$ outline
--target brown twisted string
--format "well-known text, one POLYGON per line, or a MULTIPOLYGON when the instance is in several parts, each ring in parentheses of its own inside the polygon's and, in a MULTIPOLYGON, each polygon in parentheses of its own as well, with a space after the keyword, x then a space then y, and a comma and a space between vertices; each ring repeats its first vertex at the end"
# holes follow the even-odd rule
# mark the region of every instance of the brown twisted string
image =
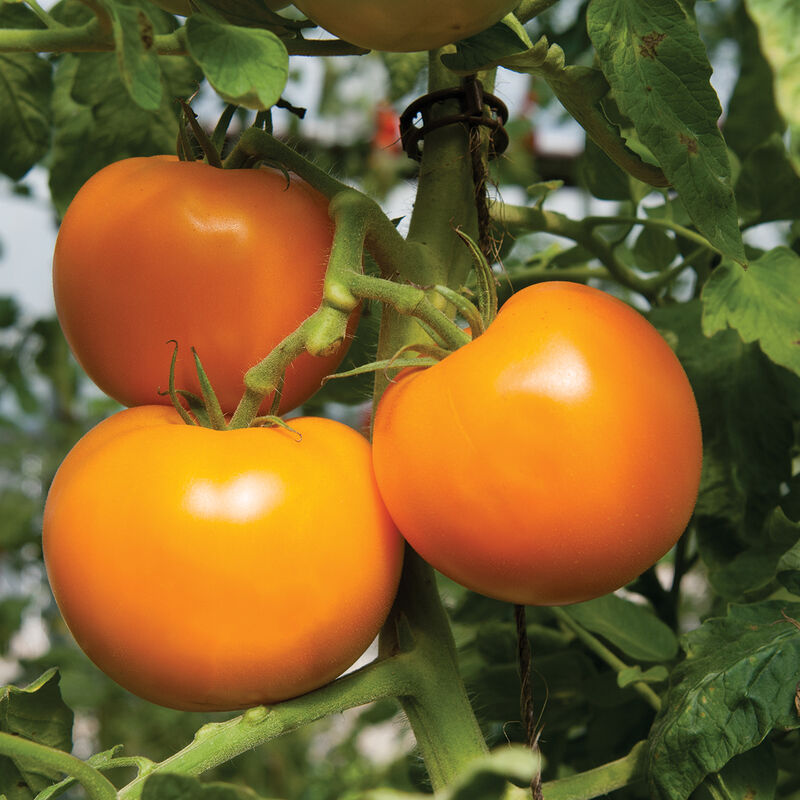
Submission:
POLYGON ((474 126, 469 128, 469 146, 470 150, 479 235, 478 243, 481 251, 489 264, 494 263, 495 249, 491 234, 491 225, 487 184, 489 174, 487 161, 483 158, 481 128, 474 126))
MULTIPOLYGON (((525 605, 514 605, 517 640, 517 652, 521 683, 520 701, 522 717, 525 728, 527 742, 535 756, 540 754, 539 744, 540 730, 537 726, 534 710, 533 693, 531 681, 532 663, 532 654, 527 634, 525 605)), ((541 767, 539 764, 530 784, 533 800, 543 800, 541 767)))

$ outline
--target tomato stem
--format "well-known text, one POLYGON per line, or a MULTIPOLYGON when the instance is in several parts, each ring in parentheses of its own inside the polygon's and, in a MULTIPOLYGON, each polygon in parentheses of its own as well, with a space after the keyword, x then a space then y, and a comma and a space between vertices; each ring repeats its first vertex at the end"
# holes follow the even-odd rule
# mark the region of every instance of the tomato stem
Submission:
POLYGON ((400 701, 412 727, 434 791, 438 791, 454 780, 469 762, 487 752, 486 744, 472 709, 458 669, 456 649, 447 615, 441 603, 433 569, 411 550, 407 548, 400 588, 390 621, 382 634, 383 638, 402 643, 404 633, 399 628, 405 626, 413 644, 405 664, 412 689, 400 694, 400 701))
MULTIPOLYGON (((664 273, 648 278, 640 277, 617 256, 615 244, 600 236, 594 229, 613 220, 609 218, 589 218, 577 221, 557 212, 547 211, 537 207, 523 207, 498 204, 492 208, 492 216, 498 223, 511 232, 544 232, 570 239, 594 255, 606 268, 610 277, 627 287, 641 294, 650 302, 654 302, 659 291, 673 281, 689 264, 685 261, 664 273)), ((656 221, 655 227, 668 228, 674 230, 676 226, 672 223, 666 224, 662 221, 621 217, 617 220, 625 224, 638 224, 649 225, 656 221)), ((700 235, 687 230, 695 241, 700 235)), ((556 278, 559 273, 553 270, 549 277, 556 278)))
MULTIPOLYGON (((630 667, 620 659, 592 634, 580 625, 565 611, 559 607, 552 607, 550 610, 561 624, 576 635, 588 648, 614 669, 618 673, 630 667)), ((656 711, 660 710, 662 705, 660 697, 644 682, 638 681, 631 684, 633 689, 656 711)))
POLYGON ((179 752, 149 769, 146 776, 139 776, 118 792, 118 800, 135 800, 141 796, 144 781, 146 777, 158 771, 191 775, 197 775, 228 761, 283 734, 327 716, 411 690, 409 671, 405 663, 410 656, 402 653, 392 658, 374 662, 315 691, 270 707, 258 706, 226 722, 209 724, 198 730, 193 741, 179 752))
POLYGON ((39 771, 43 767, 69 776, 76 779, 84 787, 88 800, 116 800, 118 794, 113 784, 98 771, 83 761, 67 753, 26 739, 21 736, 0 732, 0 753, 24 764, 29 763, 35 765, 39 771))

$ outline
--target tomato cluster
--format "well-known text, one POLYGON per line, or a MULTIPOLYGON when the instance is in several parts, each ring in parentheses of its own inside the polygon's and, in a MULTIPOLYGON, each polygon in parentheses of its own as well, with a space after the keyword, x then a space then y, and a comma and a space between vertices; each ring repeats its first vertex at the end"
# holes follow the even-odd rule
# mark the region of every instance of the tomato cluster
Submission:
MULTIPOLYGON (((554 281, 521 290, 506 303, 487 331, 431 368, 408 368, 389 386, 376 411, 372 448, 363 436, 330 419, 300 418, 285 427, 257 427, 221 431, 187 425, 157 392, 169 370, 168 338, 198 348, 226 413, 236 404, 245 371, 318 307, 332 232, 325 200, 303 182, 267 170, 225 170, 163 158, 123 161, 100 172, 79 193, 64 219, 53 263, 58 316, 79 360, 101 387, 130 407, 89 432, 63 461, 49 494, 44 517, 44 553, 53 592, 74 637, 89 656, 121 685, 154 702, 182 709, 222 710, 280 701, 326 684, 354 662, 381 628, 399 582, 403 536, 432 566, 469 589, 513 603, 551 605, 583 601, 619 589, 662 557, 679 539, 693 511, 701 470, 701 432, 692 389, 674 353, 644 317, 612 296, 587 286, 554 281), (303 247, 296 243, 297 220, 303 220, 303 247)), ((295 407, 313 392, 341 358, 297 358, 287 373, 282 408, 295 407)), ((194 374, 179 360, 178 380, 193 389, 194 374)))
MULTIPOLYGON (((330 682, 357 659, 381 629, 396 591, 402 559, 402 541, 376 489, 367 439, 338 422, 310 417, 292 421, 292 429, 261 427, 221 431, 185 424, 161 390, 168 386, 173 339, 182 345, 174 374, 179 387, 200 392, 189 346, 197 349, 225 414, 232 412, 244 391, 243 374, 319 307, 332 232, 326 199, 298 178, 267 169, 227 170, 166 157, 128 159, 101 170, 78 193, 63 220, 54 255, 54 289, 59 320, 75 355, 98 386, 128 407, 91 430, 71 451, 59 469, 46 501, 43 536, 44 556, 53 593, 75 639, 94 662, 121 685, 152 702, 187 710, 227 710, 283 700, 330 682)), ((305 401, 342 359, 343 351, 331 357, 299 356, 288 366, 279 407, 288 411, 305 401)))

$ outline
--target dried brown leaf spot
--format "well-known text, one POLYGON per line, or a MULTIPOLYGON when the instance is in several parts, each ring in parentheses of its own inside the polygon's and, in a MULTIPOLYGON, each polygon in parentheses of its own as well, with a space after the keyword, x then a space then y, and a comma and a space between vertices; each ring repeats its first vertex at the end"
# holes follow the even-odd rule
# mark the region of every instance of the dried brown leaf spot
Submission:
POLYGON ((658 46, 666 37, 666 33, 653 32, 642 37, 639 52, 643 57, 655 60, 658 46))
POLYGON ((679 136, 679 140, 682 145, 684 145, 690 154, 696 154, 698 151, 698 143, 696 139, 681 133, 679 136))

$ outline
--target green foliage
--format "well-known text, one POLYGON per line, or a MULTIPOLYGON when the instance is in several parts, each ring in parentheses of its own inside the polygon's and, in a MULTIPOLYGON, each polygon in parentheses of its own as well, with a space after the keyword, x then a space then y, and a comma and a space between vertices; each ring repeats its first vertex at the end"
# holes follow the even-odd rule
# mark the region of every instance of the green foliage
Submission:
POLYGON ((800 34, 800 15, 796 4, 790 0, 745 0, 745 6, 758 26, 764 54, 771 67, 774 77, 775 98, 778 108, 793 134, 793 156, 796 167, 800 168, 800 143, 798 135, 800 131, 800 77, 800 55, 797 50, 797 41, 800 34))
POLYGON ((634 123, 641 139, 658 160, 698 228, 711 242, 734 260, 743 261, 744 257, 731 182, 731 173, 724 141, 717 125, 721 110, 716 94, 708 82, 711 72, 707 54, 694 23, 675 0, 621 0, 593 0, 587 18, 588 30, 620 111, 634 123))
POLYGON ((201 16, 192 16, 186 23, 187 43, 191 56, 204 72, 209 82, 226 102, 261 110, 269 109, 280 97, 288 77, 288 55, 282 42, 270 31, 219 24, 201 16))
POLYGON ((565 609, 570 616, 587 630, 602 636, 628 656, 638 661, 669 661, 677 654, 678 642, 671 628, 662 622, 649 609, 613 595, 609 595, 590 601, 570 606, 565 609))
MULTIPOLYGON (((0 53, 0 73, 3 79, 0 83, 0 106, 4 109, 0 119, 0 139, 3 143, 0 153, 0 171, 15 180, 22 178, 47 152, 49 144, 51 117, 48 99, 52 91, 51 68, 45 59, 33 53, 0 53)), ((39 27, 40 23, 32 12, 20 4, 3 0, 0 4, 0 26, 12 29, 39 27)))
MULTIPOLYGON (((0 730, 57 749, 70 751, 72 742, 73 712, 63 703, 59 690, 59 676, 56 669, 51 669, 22 690, 10 685, 4 688, 0 697, 0 730)), ((38 764, 0 756, 0 792, 20 797, 25 796, 21 789, 28 787, 29 792, 38 793, 60 777, 57 772, 38 764)))
POLYGON ((731 758, 760 744, 772 728, 792 729, 800 725, 794 704, 797 660, 800 655, 800 630, 797 626, 800 605, 772 601, 746 606, 732 606, 726 617, 708 619, 700 628, 684 636, 685 660, 673 672, 664 710, 656 719, 650 739, 650 784, 655 797, 676 800, 686 799, 705 776, 722 768, 731 758))
POLYGON ((800 343, 798 339, 798 324, 800 316, 795 290, 800 283, 800 257, 788 248, 778 247, 751 262, 746 269, 730 264, 723 264, 713 272, 703 291, 703 331, 709 337, 730 325, 737 330, 745 343, 758 342, 763 352, 776 363, 800 375, 800 343))
MULTIPOLYGON (((519 9, 539 12, 523 26, 513 16, 449 49, 440 62, 460 74, 497 68, 497 94, 511 71, 528 97, 524 112, 512 107, 509 151, 491 166, 498 188, 492 229, 502 238, 499 293, 550 278, 591 282, 636 304, 665 337, 682 361, 698 401, 704 440, 703 474, 695 514, 679 547, 620 595, 561 609, 527 609, 534 708, 540 729, 545 798, 579 800, 618 790, 620 799, 702 800, 800 798, 800 748, 797 685, 800 656, 800 305, 800 124, 799 17, 794 0, 745 0, 696 6, 691 0, 599 0, 570 4, 526 0, 519 9), (540 128, 552 120, 583 126, 587 143, 579 154, 543 150, 540 128), (708 81, 719 48, 735 42, 737 81, 725 109, 708 81), (503 202, 520 195, 523 213, 502 218, 503 202), (559 204, 580 186, 579 199, 568 212, 559 204)), ((145 704, 110 682, 78 650, 46 595, 39 537, 44 494, 64 453, 86 429, 116 407, 91 392, 53 319, 30 319, 12 298, 0 297, 0 642, 4 658, 21 676, 0 695, 0 731, 66 753, 79 746, 90 768, 115 780, 123 800, 284 798, 290 800, 408 800, 430 796, 431 781, 417 755, 409 757, 408 723, 392 699, 313 723, 233 759, 223 749, 200 767, 190 757, 204 737, 245 723, 245 716, 186 714, 145 704), (25 619, 37 619, 47 632, 48 648, 39 658, 20 658, 15 636, 25 619), (369 745, 385 736, 392 744, 377 757, 369 745), (178 770, 151 769, 177 754, 178 770)), ((23 4, 0 1, 0 172, 19 182, 36 164, 47 167, 55 211, 61 216, 80 185, 102 166, 128 156, 174 153, 182 100, 202 90, 250 109, 270 110, 303 69, 288 53, 334 51, 340 44, 307 41, 296 12, 275 13, 260 1, 202 0, 184 23, 144 0, 61 1, 51 12, 56 25, 23 4), (76 46, 22 49, 12 43, 63 35, 83 36, 76 46)), ((512 609, 441 580, 463 681, 491 754, 465 765, 437 797, 461 800, 520 797, 538 763, 524 745, 518 643, 512 609)), ((341 62, 325 61, 315 128, 275 110, 292 143, 318 165, 382 200, 417 174, 403 155, 370 143, 376 99, 401 105, 425 91, 426 53, 382 53, 341 62)), ((76 796, 75 776, 12 754, 0 756, 0 796, 20 800, 76 796)), ((366 374, 328 381, 304 412, 336 415, 363 429, 375 375, 366 374)), ((395 315, 369 303, 340 372, 372 362, 395 315)), ((403 614, 384 633, 384 651, 415 644, 403 614)), ((230 129, 251 123, 253 114, 240 109, 230 129)), ((506 420, 496 421, 498 437, 508 435, 506 420)), ((298 709, 313 706, 314 696, 298 699, 298 709)), ((447 218, 447 233, 464 221, 447 218)), ((367 273, 380 272, 368 255, 367 273)))

